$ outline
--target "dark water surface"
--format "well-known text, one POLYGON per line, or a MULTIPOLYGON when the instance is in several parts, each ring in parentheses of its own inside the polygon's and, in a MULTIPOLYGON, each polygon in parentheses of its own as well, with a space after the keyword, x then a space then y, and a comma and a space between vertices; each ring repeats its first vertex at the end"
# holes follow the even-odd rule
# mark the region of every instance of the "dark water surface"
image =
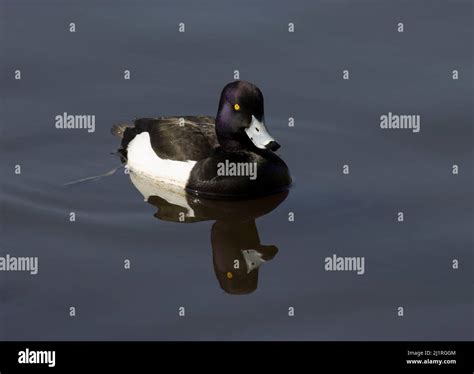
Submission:
POLYGON ((0 272, 0 340, 100 339, 190 339, 433 340, 473 338, 473 283, 472 136, 473 116, 472 1, 293 1, 289 2, 219 1, 70 1, 0 1, 1 53, 1 222, 0 255, 39 256, 39 275, 16 272, 0 272), (283 146, 279 153, 289 166, 295 183, 288 196, 267 214, 235 226, 210 220, 185 224, 154 218, 157 207, 146 203, 123 171, 97 181, 63 188, 63 183, 107 171, 120 163, 113 154, 119 141, 108 133, 112 124, 143 116, 202 114, 216 115, 219 92, 237 68, 243 78, 260 86, 265 97, 265 117, 270 131, 283 146), (244 245, 267 245, 270 259, 258 268, 258 288, 245 296, 225 293, 217 277, 214 243, 222 255, 244 245), (379 129, 381 113, 421 114, 421 132, 379 129), (365 256, 365 274, 324 271, 324 259, 331 256, 365 256), (96 115, 96 131, 55 129, 54 117, 63 113, 96 115), (123 70, 131 69, 131 81, 123 80, 123 70), (186 33, 178 33, 178 22, 185 22, 186 33), (405 33, 397 33, 397 22, 404 22, 405 33), (343 69, 350 69, 350 80, 342 80, 343 69), (405 213, 405 223, 396 222, 400 210, 405 213), (186 318, 177 316, 180 306, 186 307, 186 318), (76 33, 69 33, 69 22, 76 22, 76 33), (288 33, 288 22, 295 22, 295 33, 288 33), (350 165, 350 175, 342 174, 343 164, 350 165), (452 164, 459 165, 460 174, 452 175, 452 164), (288 128, 288 117, 295 117, 295 127, 288 128), (124 259, 131 260, 131 270, 124 270, 124 259), (452 259, 459 259, 459 270, 452 269, 452 259), (69 317, 69 306, 76 307, 76 317, 69 317), (404 307, 405 316, 397 317, 397 307, 404 307), (69 222, 69 212, 76 212, 76 222, 69 222), (288 212, 295 212, 295 222, 288 222, 288 212), (288 317, 288 307, 295 307, 295 317, 288 317), (22 71, 22 80, 13 79, 16 70, 22 71), (459 80, 452 80, 453 69, 459 70, 459 80), (15 165, 21 165, 21 174, 15 174, 15 165))

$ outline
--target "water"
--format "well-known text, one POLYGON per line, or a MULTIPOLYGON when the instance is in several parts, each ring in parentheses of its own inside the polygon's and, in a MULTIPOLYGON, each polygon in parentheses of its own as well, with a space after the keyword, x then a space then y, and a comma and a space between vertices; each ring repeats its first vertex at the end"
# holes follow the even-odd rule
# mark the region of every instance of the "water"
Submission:
POLYGON ((258 4, 248 1, 225 4, 217 1, 117 2, 45 2, 1 0, 1 90, 3 101, 1 117, 1 255, 39 256, 39 275, 10 272, 0 273, 0 336, 1 340, 102 339, 150 340, 209 339, 412 340, 473 339, 472 244, 472 188, 472 4, 468 1, 440 2, 336 1, 301 1, 258 4), (109 134, 111 125, 142 116, 216 114, 219 92, 238 68, 242 78, 258 84, 265 97, 265 117, 270 131, 283 147, 278 152, 289 166, 296 185, 268 214, 254 214, 235 223, 215 216, 216 206, 204 215, 206 220, 187 224, 154 217, 158 205, 148 204, 123 170, 96 181, 65 187, 66 182, 102 173, 120 164, 114 153, 119 141, 109 134), (226 254, 248 244, 265 246, 267 261, 258 268, 258 282, 244 274, 236 274, 241 296, 223 290, 228 272, 226 254), (390 112, 422 115, 421 133, 379 129, 379 116, 390 112), (54 129, 54 117, 63 113, 97 115, 96 131, 54 129), (332 256, 365 256, 365 274, 324 271, 324 258, 332 256), (395 222, 399 210, 405 212, 405 223, 395 222), (404 21, 405 33, 396 33, 396 23, 404 21), (186 33, 177 33, 177 23, 185 21, 186 33), (350 69, 350 80, 342 81, 342 69, 350 69), (21 68, 22 80, 15 81, 11 74, 21 68), (460 175, 451 174, 452 164, 460 164, 460 175), (76 22, 77 33, 68 33, 69 22, 76 22), (130 69, 132 80, 123 80, 123 70, 130 69), (452 69, 460 70, 460 80, 452 80, 452 69), (296 33, 287 33, 288 22, 294 22, 296 33), (180 306, 186 307, 186 318, 177 316, 180 306), (350 175, 342 174, 342 165, 350 164, 350 175), (452 259, 459 259, 459 270, 452 270, 452 259), (404 306, 405 316, 397 317, 397 307, 404 306), (288 128, 288 117, 295 117, 295 127, 288 128), (69 317, 69 307, 76 307, 76 317, 69 317), (288 317, 288 307, 295 307, 295 317, 288 317), (14 174, 15 165, 21 165, 21 175, 14 174), (295 222, 288 221, 289 211, 295 214, 295 222), (76 214, 76 222, 69 221, 71 211, 76 214), (124 261, 130 260, 131 269, 124 269, 124 261))

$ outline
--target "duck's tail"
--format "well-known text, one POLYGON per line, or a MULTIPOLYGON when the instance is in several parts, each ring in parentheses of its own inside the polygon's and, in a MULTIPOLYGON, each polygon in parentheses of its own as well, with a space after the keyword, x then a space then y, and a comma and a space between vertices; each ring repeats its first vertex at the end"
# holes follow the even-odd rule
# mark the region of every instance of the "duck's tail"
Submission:
POLYGON ((135 126, 134 125, 128 124, 114 124, 111 128, 111 133, 116 136, 123 139, 125 131, 127 128, 131 128, 135 126))
POLYGON ((120 156, 122 162, 125 163, 127 159, 127 147, 130 141, 136 136, 137 132, 139 133, 135 124, 130 124, 124 123, 122 124, 116 124, 112 125, 111 129, 111 133, 121 139, 121 144, 117 152, 120 156))

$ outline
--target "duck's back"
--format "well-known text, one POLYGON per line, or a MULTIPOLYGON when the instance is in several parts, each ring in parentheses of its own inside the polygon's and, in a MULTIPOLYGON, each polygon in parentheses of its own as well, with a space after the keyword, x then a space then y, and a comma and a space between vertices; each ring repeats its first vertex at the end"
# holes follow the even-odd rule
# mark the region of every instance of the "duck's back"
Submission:
POLYGON ((148 134, 151 147, 159 158, 164 159, 178 161, 197 161, 208 156, 218 144, 217 137, 215 131, 215 118, 208 116, 184 116, 180 117, 142 118, 134 120, 134 125, 120 125, 112 127, 112 133, 122 138, 120 153, 128 160, 127 154, 130 143, 139 135, 144 133, 148 134))

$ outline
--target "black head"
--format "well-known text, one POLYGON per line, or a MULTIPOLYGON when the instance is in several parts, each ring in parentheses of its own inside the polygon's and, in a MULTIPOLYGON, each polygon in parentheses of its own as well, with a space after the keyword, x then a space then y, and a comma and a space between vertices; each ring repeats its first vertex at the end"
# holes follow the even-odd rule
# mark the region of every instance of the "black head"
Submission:
POLYGON ((254 148, 276 150, 281 146, 269 135, 264 123, 264 101, 262 93, 258 87, 246 81, 235 81, 226 85, 221 94, 218 111, 216 118, 216 132, 220 145, 225 149, 249 149, 254 148))

